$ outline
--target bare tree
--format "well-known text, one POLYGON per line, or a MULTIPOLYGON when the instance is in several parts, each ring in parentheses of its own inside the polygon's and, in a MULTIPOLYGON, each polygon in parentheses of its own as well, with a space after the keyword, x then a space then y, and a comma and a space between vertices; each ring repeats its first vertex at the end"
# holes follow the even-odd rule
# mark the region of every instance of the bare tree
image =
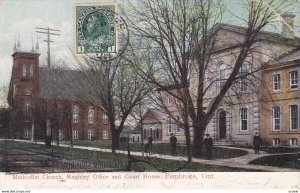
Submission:
MULTIPOLYGON (((167 93, 178 101, 178 109, 182 116, 182 124, 185 128, 188 152, 191 152, 190 144, 191 146, 189 127, 192 126, 194 133, 192 153, 194 157, 199 157, 202 153, 202 140, 207 126, 218 108, 235 83, 240 82, 243 78, 247 77, 250 73, 242 74, 241 71, 242 66, 246 61, 252 66, 253 55, 258 49, 260 34, 263 28, 272 23, 277 16, 276 13, 279 13, 294 1, 269 0, 245 1, 245 6, 249 13, 247 19, 239 18, 245 22, 246 27, 239 29, 239 33, 243 35, 238 38, 233 36, 224 38, 224 33, 220 30, 225 26, 219 23, 224 21, 223 16, 224 10, 223 1, 201 0, 142 0, 130 4, 127 14, 133 36, 137 38, 140 42, 131 44, 133 53, 139 52, 142 50, 146 52, 148 57, 145 61, 143 67, 136 67, 139 73, 143 75, 150 83, 156 86, 159 90, 167 93), (212 74, 212 68, 221 58, 218 54, 220 50, 227 46, 233 50, 230 62, 230 71, 225 77, 207 77, 208 74, 212 74), (214 86, 221 81, 222 79, 222 86, 216 90, 214 86), (213 95, 207 96, 214 89, 213 95), (154 73, 148 73, 150 69, 154 73)), ((164 107, 165 110, 168 114, 168 108, 164 107)))
POLYGON ((79 98, 83 98, 98 107, 108 116, 112 137, 112 152, 114 153, 119 146, 119 137, 121 132, 128 117, 136 106, 146 97, 150 87, 148 87, 147 81, 138 75, 131 66, 127 65, 123 59, 119 58, 111 62, 104 62, 97 59, 87 58, 77 58, 78 70, 81 74, 80 77, 76 77, 76 82, 72 76, 77 85, 77 95, 79 98))

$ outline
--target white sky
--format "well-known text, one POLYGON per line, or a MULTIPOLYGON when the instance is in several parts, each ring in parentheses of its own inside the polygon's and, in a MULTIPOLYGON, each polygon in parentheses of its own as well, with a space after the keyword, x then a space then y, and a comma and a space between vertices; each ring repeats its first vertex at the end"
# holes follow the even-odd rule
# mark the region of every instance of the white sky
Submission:
MULTIPOLYGON (((48 27, 61 30, 61 36, 53 36, 54 42, 51 47, 51 52, 53 57, 62 58, 70 58, 70 49, 73 44, 73 24, 74 4, 78 3, 99 2, 107 2, 109 1, 99 0, 98 1, 92 0, 0 0, 0 87, 9 85, 12 65, 12 59, 11 55, 13 51, 13 47, 15 42, 15 38, 20 34, 21 45, 22 49, 31 51, 32 41, 35 45, 37 39, 37 35, 35 27, 48 27)), ((237 15, 244 14, 241 10, 241 0, 224 0, 228 8, 237 15)), ((40 58, 40 64, 45 63, 46 53, 46 42, 42 41, 47 37, 43 34, 39 34, 39 42, 41 55, 40 58)), ((298 0, 298 5, 293 9, 297 15, 296 20, 300 22, 300 0, 298 0)), ((124 3, 124 0, 120 0, 116 2, 124 3)))

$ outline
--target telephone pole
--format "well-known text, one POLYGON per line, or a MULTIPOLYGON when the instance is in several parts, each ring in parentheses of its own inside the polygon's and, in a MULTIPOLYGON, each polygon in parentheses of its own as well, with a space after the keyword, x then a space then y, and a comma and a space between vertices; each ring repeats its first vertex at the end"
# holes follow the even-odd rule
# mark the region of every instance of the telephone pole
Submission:
POLYGON ((41 30, 45 30, 43 31, 35 31, 38 33, 47 34, 47 39, 43 41, 47 42, 48 47, 48 51, 47 56, 48 54, 47 63, 49 69, 50 67, 50 42, 54 42, 50 40, 50 35, 59 36, 60 36, 60 34, 54 33, 52 32, 60 32, 60 30, 52 29, 48 28, 50 27, 46 28, 42 28, 36 27, 36 29, 41 30))
MULTIPOLYGON (((41 28, 37 27, 35 28, 42 31, 35 31, 38 33, 47 34, 47 39, 43 41, 47 42, 48 47, 48 51, 47 56, 48 54, 47 63, 49 69, 50 67, 50 42, 54 42, 50 40, 50 35, 59 36, 61 35, 53 32, 60 32, 60 30, 53 29, 47 28, 41 28)), ((51 120, 47 119, 46 124, 46 134, 45 143, 46 147, 51 147, 52 137, 52 133, 51 128, 50 121, 51 120)))

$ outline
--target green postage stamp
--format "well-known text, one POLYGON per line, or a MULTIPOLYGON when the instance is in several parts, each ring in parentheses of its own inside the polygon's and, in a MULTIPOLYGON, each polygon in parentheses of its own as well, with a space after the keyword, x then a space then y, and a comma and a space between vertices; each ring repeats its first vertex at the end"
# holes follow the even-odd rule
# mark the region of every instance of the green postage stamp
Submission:
POLYGON ((75 38, 76 44, 76 54, 95 54, 99 53, 101 54, 112 53, 116 53, 117 45, 116 20, 115 22, 116 13, 116 4, 80 4, 75 6, 76 13, 75 14, 76 27, 75 28, 76 34, 75 38))

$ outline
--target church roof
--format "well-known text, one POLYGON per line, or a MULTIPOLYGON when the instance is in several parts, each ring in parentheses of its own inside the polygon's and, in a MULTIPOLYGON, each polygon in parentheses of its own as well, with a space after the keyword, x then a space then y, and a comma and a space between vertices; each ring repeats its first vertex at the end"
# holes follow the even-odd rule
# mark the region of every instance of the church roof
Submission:
POLYGON ((67 69, 56 68, 40 67, 39 70, 39 98, 44 99, 48 99, 71 100, 83 100, 82 95, 78 91, 78 82, 76 80, 80 81, 80 77, 82 76, 80 71, 73 70, 67 69))

